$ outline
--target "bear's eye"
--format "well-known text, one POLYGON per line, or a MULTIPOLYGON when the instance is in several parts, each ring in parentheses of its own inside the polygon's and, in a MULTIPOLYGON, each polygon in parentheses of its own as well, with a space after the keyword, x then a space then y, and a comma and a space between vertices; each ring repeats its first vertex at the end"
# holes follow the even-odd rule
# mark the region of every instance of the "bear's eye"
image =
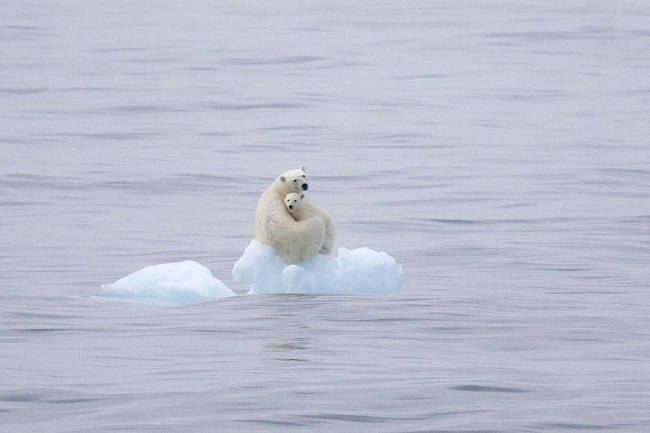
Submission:
POLYGON ((294 179, 293 182, 297 182, 297 179, 294 179))

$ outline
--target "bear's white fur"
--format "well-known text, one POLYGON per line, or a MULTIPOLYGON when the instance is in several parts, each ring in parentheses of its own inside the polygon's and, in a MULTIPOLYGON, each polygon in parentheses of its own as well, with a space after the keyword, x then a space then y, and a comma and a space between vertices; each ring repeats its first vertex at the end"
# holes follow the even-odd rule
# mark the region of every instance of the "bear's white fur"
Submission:
POLYGON ((308 185, 304 167, 287 171, 278 176, 268 188, 261 194, 256 211, 256 240, 264 244, 271 246, 284 261, 291 264, 296 264, 315 256, 321 251, 325 237, 325 224, 322 219, 314 217, 305 220, 297 221, 290 215, 284 204, 285 195, 294 192, 307 191, 308 185))
POLYGON ((326 254, 331 254, 333 250, 335 237, 336 237, 335 227, 330 217, 323 209, 308 201, 305 197, 305 193, 290 193, 285 196, 285 205, 290 213, 296 221, 303 221, 315 217, 320 218, 323 222, 325 226, 325 235, 323 245, 321 251, 326 254))

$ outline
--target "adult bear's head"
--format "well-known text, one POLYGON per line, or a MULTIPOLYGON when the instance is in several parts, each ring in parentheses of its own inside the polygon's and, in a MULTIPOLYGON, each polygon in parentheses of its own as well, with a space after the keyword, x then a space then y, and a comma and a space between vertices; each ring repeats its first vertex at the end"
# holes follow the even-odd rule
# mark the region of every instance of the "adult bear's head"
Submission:
POLYGON ((279 176, 278 181, 284 184, 287 191, 290 192, 299 192, 308 190, 308 182, 304 167, 299 168, 301 169, 296 169, 287 171, 283 173, 279 176))

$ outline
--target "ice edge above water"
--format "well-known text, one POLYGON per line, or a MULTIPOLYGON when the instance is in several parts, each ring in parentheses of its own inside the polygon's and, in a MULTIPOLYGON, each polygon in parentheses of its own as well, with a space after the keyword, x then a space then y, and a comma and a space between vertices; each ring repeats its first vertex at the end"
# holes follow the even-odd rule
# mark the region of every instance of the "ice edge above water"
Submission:
MULTIPOLYGON (((340 247, 336 257, 321 254, 297 265, 288 265, 277 256, 272 248, 253 240, 235 264, 232 271, 234 281, 245 281, 252 284, 248 294, 380 294, 395 293, 401 291, 402 268, 394 258, 384 252, 378 252, 366 247, 351 250, 340 247)), ((237 295, 207 269, 193 260, 149 266, 141 269, 111 284, 102 285, 96 297, 112 301, 158 305, 170 305, 209 302, 237 295)))
POLYGON ((297 265, 288 265, 277 256, 272 248, 253 239, 233 268, 233 278, 237 281, 247 281, 252 285, 248 294, 277 293, 322 294, 379 294, 400 292, 403 272, 401 265, 398 265, 395 259, 384 252, 378 252, 366 247, 350 250, 346 248, 340 248, 336 257, 320 254, 297 265))
POLYGON ((161 264, 145 267, 111 284, 103 285, 97 295, 108 300, 135 303, 163 305, 184 304, 215 301, 223 298, 235 296, 234 292, 218 279, 213 276, 210 270, 194 261, 185 261, 173 263, 161 264))

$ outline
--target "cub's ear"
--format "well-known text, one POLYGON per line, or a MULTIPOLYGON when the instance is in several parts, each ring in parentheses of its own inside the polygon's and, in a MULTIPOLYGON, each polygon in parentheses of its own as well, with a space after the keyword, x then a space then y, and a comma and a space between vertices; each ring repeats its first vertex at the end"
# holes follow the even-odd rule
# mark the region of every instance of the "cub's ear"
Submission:
POLYGON ((287 179, 283 176, 280 176, 279 179, 281 182, 285 182, 286 180, 287 179))
POLYGON ((305 197, 304 193, 303 194, 302 193, 300 197, 302 198, 300 199, 304 199, 304 195, 305 197))
POLYGON ((304 166, 301 166, 301 170, 306 173, 306 170, 304 166))

